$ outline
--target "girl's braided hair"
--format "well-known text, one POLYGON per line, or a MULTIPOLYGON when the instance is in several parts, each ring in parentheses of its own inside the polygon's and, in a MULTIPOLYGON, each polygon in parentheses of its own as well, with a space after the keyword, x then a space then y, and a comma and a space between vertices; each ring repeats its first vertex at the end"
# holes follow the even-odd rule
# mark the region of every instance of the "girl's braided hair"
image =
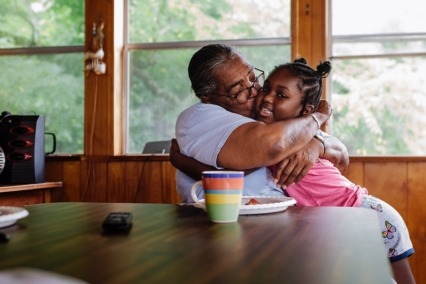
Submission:
POLYGON ((271 74, 277 71, 285 69, 290 71, 292 75, 300 79, 299 83, 297 85, 300 91, 303 95, 302 102, 302 112, 308 104, 312 104, 316 108, 320 101, 322 93, 322 79, 328 76, 332 68, 331 63, 328 61, 321 62, 316 68, 316 70, 312 69, 307 63, 306 59, 302 58, 298 58, 292 62, 276 66, 270 74, 271 74))

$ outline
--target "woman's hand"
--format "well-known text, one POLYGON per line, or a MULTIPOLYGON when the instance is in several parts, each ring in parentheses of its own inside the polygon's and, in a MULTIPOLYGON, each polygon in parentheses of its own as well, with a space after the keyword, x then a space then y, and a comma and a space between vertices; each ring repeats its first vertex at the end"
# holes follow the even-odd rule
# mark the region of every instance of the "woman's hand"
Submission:
POLYGON ((321 125, 327 124, 326 123, 331 116, 332 112, 332 108, 330 104, 325 100, 321 100, 316 110, 316 112, 317 112, 324 115, 324 116, 321 121, 321 125))
MULTIPOLYGON (((308 172, 312 167, 318 157, 318 152, 312 147, 317 147, 313 144, 312 146, 308 146, 297 152, 291 155, 277 164, 273 168, 271 166, 272 174, 278 187, 284 188, 292 183, 296 183, 302 179, 308 172)), ((310 144, 315 142, 313 140, 310 144)))

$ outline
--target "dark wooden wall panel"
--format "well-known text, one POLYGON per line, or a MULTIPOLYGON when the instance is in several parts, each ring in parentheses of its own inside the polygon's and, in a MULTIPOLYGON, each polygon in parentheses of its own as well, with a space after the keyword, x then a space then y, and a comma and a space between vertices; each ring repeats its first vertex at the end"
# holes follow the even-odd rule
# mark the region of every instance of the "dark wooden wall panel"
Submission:
POLYGON ((136 196, 138 195, 138 189, 141 188, 143 170, 147 163, 146 161, 138 162, 137 162, 130 161, 125 163, 126 171, 126 196, 124 200, 126 202, 137 202, 136 196))
POLYGON ((124 162, 108 162, 107 181, 107 199, 110 203, 112 199, 113 200, 122 200, 122 201, 126 200, 126 178, 125 180, 126 175, 125 173, 126 167, 124 162))
POLYGON ((81 174, 82 191, 81 193, 82 195, 80 199, 81 201, 94 202, 107 202, 107 180, 108 174, 107 170, 108 162, 100 161, 92 159, 87 159, 83 160, 82 159, 80 175, 81 174))
POLYGON ((176 187, 175 177, 176 171, 171 165, 170 163, 163 163, 162 166, 162 185, 163 199, 168 200, 172 203, 179 203, 180 201, 179 195, 177 194, 176 187))
MULTIPOLYGON (((141 175, 142 181, 138 189, 138 193, 135 199, 139 202, 146 202, 161 203, 163 199, 162 198, 162 185, 163 183, 161 171, 162 171, 162 163, 164 162, 158 161, 154 161, 146 164, 143 168, 141 175)), ((170 202, 170 200, 167 201, 170 202)))
MULTIPOLYGON (((60 161, 56 161, 52 162, 46 163, 45 170, 46 181, 63 181, 64 179, 64 172, 68 171, 64 171, 63 167, 64 163, 60 161)), ((64 200, 64 196, 65 192, 63 188, 59 188, 61 189, 52 189, 51 192, 51 200, 52 202, 64 200)))
POLYGON ((365 185, 371 195, 374 195, 390 204, 406 219, 408 211, 407 206, 408 206, 407 191, 407 167, 406 163, 400 163, 392 162, 388 163, 380 162, 378 163, 367 163, 364 165, 365 185))
POLYGON ((360 186, 364 186, 364 164, 361 162, 351 162, 349 167, 347 171, 346 171, 344 175, 350 180, 354 183, 360 185, 360 186))
POLYGON ((82 183, 81 174, 81 165, 80 161, 68 161, 63 164, 63 169, 64 171, 62 180, 64 185, 63 188, 64 196, 64 200, 74 202, 81 201, 82 193, 82 189, 84 188, 85 184, 82 183))
POLYGON ((412 264, 413 270, 417 283, 426 283, 426 273, 424 268, 426 267, 426 188, 426 163, 410 163, 408 166, 408 206, 409 210, 407 220, 406 218, 407 224, 410 229, 411 236, 416 253, 411 257, 410 262, 412 264))

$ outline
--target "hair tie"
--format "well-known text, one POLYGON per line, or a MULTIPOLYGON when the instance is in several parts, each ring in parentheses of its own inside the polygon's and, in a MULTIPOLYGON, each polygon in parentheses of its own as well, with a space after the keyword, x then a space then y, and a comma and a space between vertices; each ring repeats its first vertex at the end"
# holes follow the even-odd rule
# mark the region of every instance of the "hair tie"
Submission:
POLYGON ((330 62, 328 61, 324 61, 319 64, 316 69, 316 73, 317 73, 319 78, 322 79, 327 78, 330 73, 332 67, 330 62))

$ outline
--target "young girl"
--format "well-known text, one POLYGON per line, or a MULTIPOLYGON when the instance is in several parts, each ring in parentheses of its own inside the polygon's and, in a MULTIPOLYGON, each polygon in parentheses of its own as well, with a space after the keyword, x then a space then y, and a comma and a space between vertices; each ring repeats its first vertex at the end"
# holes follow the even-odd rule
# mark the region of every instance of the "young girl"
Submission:
MULTIPOLYGON (((340 206, 365 208, 376 210, 379 218, 383 238, 397 283, 415 283, 407 258, 414 253, 408 230, 400 214, 391 206, 385 202, 368 194, 367 190, 351 182, 341 174, 333 164, 324 159, 319 159, 309 171, 305 177, 297 183, 287 186, 286 193, 297 200, 297 206, 340 206)), ((320 101, 322 90, 322 79, 328 76, 332 65, 328 62, 321 63, 315 71, 306 64, 306 60, 302 58, 289 63, 278 66, 272 71, 265 82, 263 87, 256 98, 258 119, 266 123, 270 123, 274 121, 290 119, 295 117, 311 115, 320 101)), ((324 142, 324 154, 327 149, 324 142)))

